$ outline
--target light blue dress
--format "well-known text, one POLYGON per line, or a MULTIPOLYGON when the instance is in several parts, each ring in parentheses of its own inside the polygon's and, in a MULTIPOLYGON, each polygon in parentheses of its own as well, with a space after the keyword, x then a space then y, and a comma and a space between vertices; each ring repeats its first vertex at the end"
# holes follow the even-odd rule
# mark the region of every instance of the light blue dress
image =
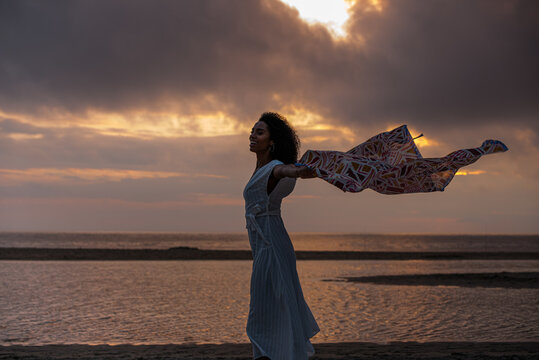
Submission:
POLYGON ((273 360, 302 360, 314 355, 314 349, 309 339, 320 331, 318 326, 304 298, 297 273, 295 252, 280 215, 280 207, 283 198, 291 193, 294 188, 296 179, 292 178, 281 178, 271 193, 267 195, 267 185, 269 177, 275 166, 283 163, 276 159, 258 169, 246 185, 244 193, 247 226, 250 244, 253 256, 253 262, 250 289, 250 304, 246 330, 253 347, 253 359, 266 356, 273 360))

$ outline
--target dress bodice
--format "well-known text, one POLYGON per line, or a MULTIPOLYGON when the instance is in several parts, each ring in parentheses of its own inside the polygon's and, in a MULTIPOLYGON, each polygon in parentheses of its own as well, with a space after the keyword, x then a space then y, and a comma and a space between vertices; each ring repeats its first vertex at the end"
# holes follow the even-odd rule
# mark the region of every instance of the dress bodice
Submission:
POLYGON ((256 256, 258 249, 266 248, 275 245, 271 238, 272 224, 274 221, 270 218, 275 218, 282 223, 280 210, 282 199, 288 195, 294 190, 296 178, 283 178, 278 181, 275 187, 270 194, 267 194, 267 187, 269 178, 275 166, 283 163, 278 160, 272 160, 267 164, 258 169, 253 175, 247 184, 244 190, 246 226, 248 230, 251 247, 253 252, 253 256, 256 256))
POLYGON ((271 193, 267 195, 267 186, 270 175, 276 165, 283 164, 280 160, 272 160, 267 164, 258 169, 253 175, 245 187, 243 194, 245 201, 245 208, 246 216, 252 215, 255 216, 262 216, 266 214, 276 215, 280 215, 280 210, 282 199, 290 194, 294 189, 296 178, 281 178, 271 193))

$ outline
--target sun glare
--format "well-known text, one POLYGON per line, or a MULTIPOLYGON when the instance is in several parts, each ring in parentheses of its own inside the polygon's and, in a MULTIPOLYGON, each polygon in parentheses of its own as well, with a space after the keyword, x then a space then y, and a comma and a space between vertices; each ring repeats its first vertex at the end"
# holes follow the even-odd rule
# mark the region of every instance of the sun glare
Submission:
POLYGON ((301 18, 308 22, 315 23, 320 23, 324 25, 337 37, 346 37, 346 32, 344 27, 349 15, 348 11, 355 1, 345 0, 280 0, 288 5, 297 9, 301 18))
POLYGON ((308 23, 317 23, 322 24, 328 28, 335 38, 345 38, 347 34, 345 26, 350 14, 351 8, 359 1, 363 2, 363 11, 368 11, 383 12, 383 6, 381 0, 279 0, 286 4, 297 9, 301 18, 308 23))

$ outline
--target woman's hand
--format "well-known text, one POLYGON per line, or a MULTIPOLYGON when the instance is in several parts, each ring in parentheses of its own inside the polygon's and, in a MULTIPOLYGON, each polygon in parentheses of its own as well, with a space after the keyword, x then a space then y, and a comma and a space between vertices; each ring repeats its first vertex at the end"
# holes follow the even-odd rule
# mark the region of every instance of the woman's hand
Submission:
POLYGON ((305 165, 294 165, 296 168, 297 174, 299 178, 306 179, 313 178, 317 177, 316 172, 312 169, 309 167, 305 165))

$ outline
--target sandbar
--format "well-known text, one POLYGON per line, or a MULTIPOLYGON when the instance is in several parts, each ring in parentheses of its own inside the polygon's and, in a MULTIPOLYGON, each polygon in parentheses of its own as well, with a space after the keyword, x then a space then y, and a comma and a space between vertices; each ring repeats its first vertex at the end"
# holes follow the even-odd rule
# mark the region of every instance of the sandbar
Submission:
POLYGON ((329 279, 324 281, 342 281, 366 283, 389 285, 432 286, 483 287, 494 288, 533 289, 539 289, 539 272, 497 272, 493 273, 466 273, 434 274, 418 274, 396 275, 365 276, 361 277, 340 277, 337 279, 329 279))
MULTIPOLYGON (((210 250, 182 246, 165 249, 118 249, 96 248, 53 248, 9 247, 0 248, 0 260, 252 260, 252 252, 248 250, 210 250)), ((377 251, 296 251, 296 260, 539 260, 539 252, 399 252, 377 251)))

